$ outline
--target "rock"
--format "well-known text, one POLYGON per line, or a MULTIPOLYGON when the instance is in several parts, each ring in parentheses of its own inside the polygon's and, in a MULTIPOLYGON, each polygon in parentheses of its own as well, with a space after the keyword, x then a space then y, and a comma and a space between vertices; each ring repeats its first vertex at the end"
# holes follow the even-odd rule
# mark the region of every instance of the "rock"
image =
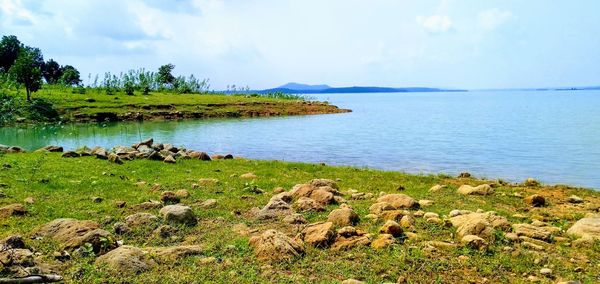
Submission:
POLYGON ((285 192, 285 189, 281 187, 276 187, 278 188, 273 189, 273 193, 277 194, 285 192))
POLYGON ((380 215, 383 211, 387 211, 394 210, 397 209, 389 203, 385 202, 379 202, 375 203, 369 207, 369 212, 373 214, 380 215))
POLYGON ((0 208, 0 218, 7 218, 11 216, 21 216, 27 214, 27 209, 21 204, 16 203, 14 204, 10 204, 0 208))
POLYGON ((64 153, 63 153, 61 157, 64 158, 76 158, 81 156, 80 154, 74 151, 68 151, 64 153))
POLYGON ((400 226, 404 228, 409 228, 413 226, 414 226, 416 220, 412 216, 408 215, 406 215, 402 217, 400 221, 400 226))
POLYGON ((418 202, 414 199, 407 195, 403 194, 387 194, 382 196, 377 199, 377 202, 386 202, 388 203, 396 209, 418 209, 420 206, 418 202))
POLYGON ((203 247, 196 245, 179 245, 181 246, 163 247, 151 247, 143 248, 144 252, 151 256, 152 260, 156 261, 159 264, 171 264, 178 261, 183 258, 193 256, 201 255, 204 251, 203 247))
POLYGON ((286 202, 280 198, 275 196, 271 198, 271 199, 257 214, 257 218, 262 219, 271 219, 283 216, 286 216, 293 213, 292 207, 286 202))
POLYGON ((111 234, 105 230, 101 229, 98 223, 91 221, 83 221, 72 219, 56 219, 42 226, 33 234, 38 237, 48 237, 53 239, 60 243, 64 249, 69 250, 78 248, 87 243, 91 244, 93 249, 96 254, 100 254, 113 248, 117 246, 116 245, 111 234))
POLYGON ((438 192, 447 187, 446 185, 438 185, 440 184, 432 186, 429 190, 429 192, 433 193, 438 192))
POLYGON ((544 197, 538 194, 534 194, 529 196, 524 199, 525 203, 531 206, 536 207, 541 207, 545 206, 546 202, 544 197))
POLYGON ((428 212, 424 214, 423 217, 425 219, 435 218, 439 218, 439 214, 432 212, 428 212))
POLYGON ((154 142, 153 138, 148 138, 150 139, 144 140, 134 145, 133 144, 133 148, 137 149, 141 146, 145 146, 150 148, 152 147, 154 142))
POLYGON ((163 239, 166 239, 171 237, 175 235, 178 231, 178 229, 169 225, 161 225, 153 231, 153 235, 163 239))
POLYGON ((217 200, 215 199, 208 199, 201 203, 201 206, 204 208, 212 208, 216 206, 217 202, 217 200))
POLYGON ((28 249, 9 249, 5 250, 0 250, 0 264, 2 264, 3 268, 10 266, 30 267, 35 265, 34 254, 28 249))
POLYGON ((303 215, 296 213, 286 216, 283 220, 284 222, 290 224, 296 225, 301 224, 306 224, 307 222, 303 215))
MULTIPOLYGON (((108 161, 117 164, 123 164, 123 162, 119 156, 113 153, 110 153, 108 156, 108 161)), ((98 154, 95 155, 98 157, 98 154)))
POLYGON ((487 184, 483 184, 475 187, 468 185, 461 185, 457 191, 457 193, 464 195, 490 195, 494 193, 494 192, 493 188, 489 185, 487 184))
POLYGON ((139 204, 133 205, 132 208, 135 211, 147 210, 158 209, 162 207, 163 206, 162 203, 161 203, 157 201, 148 201, 139 204))
POLYGON ((305 243, 315 247, 324 248, 329 246, 334 239, 336 235, 336 233, 333 229, 334 224, 331 222, 321 222, 308 225, 301 233, 301 236, 305 243))
POLYGON ((200 152, 200 154, 198 158, 199 160, 206 161, 210 161, 212 160, 210 156, 206 153, 204 152, 200 152))
POLYGON ((240 178, 245 179, 255 179, 258 177, 253 173, 249 173, 251 172, 240 175, 240 178))
POLYGON ((440 225, 444 224, 444 221, 441 219, 437 217, 430 217, 432 218, 427 218, 426 220, 428 223, 440 225))
POLYGON ((97 197, 92 197, 92 202, 95 203, 100 203, 104 200, 102 199, 104 198, 100 197, 95 196, 97 197))
POLYGON ((332 210, 328 217, 327 221, 332 223, 337 226, 341 227, 354 225, 358 223, 360 219, 358 215, 350 208, 342 208, 338 209, 332 210))
POLYGON ((310 211, 324 211, 324 207, 318 202, 313 199, 306 197, 300 197, 294 204, 294 208, 299 211, 305 212, 310 211))
POLYGON ((475 235, 485 239, 491 239, 493 236, 493 230, 497 229, 505 231, 510 228, 510 224, 506 218, 489 213, 473 213, 460 215, 450 218, 450 221, 455 228, 457 228, 457 234, 459 238, 461 238, 467 235, 475 235))
POLYGON ((156 264, 145 256, 147 255, 141 249, 130 246, 122 246, 117 248, 98 258, 95 262, 96 265, 104 265, 116 271, 116 272, 130 275, 133 274, 137 274, 148 270, 156 264))
POLYGON ((371 234, 366 234, 362 235, 358 235, 349 237, 338 236, 335 241, 331 248, 334 251, 339 251, 351 249, 358 246, 369 246, 371 243, 371 234))
POLYGON ((480 249, 486 246, 487 243, 486 243, 485 239, 475 235, 466 235, 461 238, 461 243, 464 245, 473 249, 480 249))
POLYGON ((461 172, 458 176, 458 178, 470 178, 471 176, 472 175, 468 172, 461 172))
POLYGON ((532 178, 528 178, 524 181, 523 185, 527 187, 536 187, 540 186, 540 182, 532 178))
POLYGON ((544 268, 540 269, 540 274, 547 277, 551 277, 553 272, 551 269, 547 268, 544 268))
POLYGON ((537 251, 543 251, 545 247, 528 242, 522 242, 521 245, 523 248, 536 250, 537 251))
POLYGON ((127 202, 125 201, 115 201, 115 203, 114 203, 117 208, 125 208, 127 204, 127 202))
POLYGON ((326 205, 334 203, 334 197, 333 193, 327 191, 322 189, 316 189, 311 192, 310 197, 312 199, 316 201, 321 204, 326 205))
POLYGON ((389 220, 390 221, 385 222, 383 226, 380 228, 379 233, 382 234, 388 234, 393 236, 394 237, 399 237, 403 235, 403 230, 402 228, 397 222, 389 220))
POLYGON ((454 217, 462 215, 470 214, 474 212, 467 210, 460 210, 454 209, 456 210, 452 210, 449 214, 449 217, 454 217))
POLYGON ((220 180, 213 178, 202 178, 198 180, 198 183, 202 186, 208 186, 215 185, 220 182, 218 181, 220 180))
POLYGON ((124 223, 120 222, 116 222, 113 226, 113 231, 114 229, 115 234, 119 235, 123 235, 131 233, 131 228, 124 223))
POLYGON ((365 282, 354 279, 349 279, 342 281, 341 284, 364 284, 365 282))
POLYGON ((579 220, 572 226, 567 230, 567 234, 585 239, 596 240, 600 240, 600 217, 586 217, 588 218, 583 218, 579 220))
POLYGON ((309 184, 316 188, 323 187, 330 187, 334 189, 339 189, 336 182, 332 180, 328 179, 314 179, 310 181, 309 184))
POLYGON ((175 194, 176 196, 182 199, 184 199, 189 198, 190 194, 187 190, 183 189, 176 191, 175 194))
POLYGON ((63 147, 61 146, 51 145, 49 145, 39 149, 42 150, 50 152, 63 152, 63 147))
POLYGON ((171 155, 167 155, 164 159, 163 162, 166 163, 171 164, 175 164, 176 162, 175 158, 171 155))
POLYGON ((339 236, 348 238, 349 237, 360 235, 357 229, 355 227, 351 226, 347 226, 337 230, 338 237, 339 236))
POLYGON ((158 217, 152 214, 148 213, 136 213, 131 215, 130 215, 125 218, 125 224, 130 227, 134 228, 139 227, 149 227, 153 228, 157 226, 158 225, 160 221, 158 217))
POLYGON ((258 260, 265 261, 289 261, 304 254, 304 247, 301 241, 290 238, 284 234, 274 230, 267 230, 259 236, 255 236, 250 239, 249 244, 253 249, 258 260))
POLYGON ((379 218, 385 221, 390 220, 399 222, 404 216, 409 215, 410 215, 409 212, 401 210, 392 210, 388 211, 383 211, 379 216, 379 218))
POLYGON ((163 216, 165 221, 169 223, 182 224, 190 225, 192 226, 197 224, 197 220, 191 208, 187 206, 179 205, 169 205, 162 208, 159 213, 163 216))
POLYGON ((434 201, 430 200, 419 200, 418 202, 421 208, 422 207, 428 207, 433 205, 434 203, 434 201))
POLYGON ((572 195, 568 197, 568 202, 571 203, 577 204, 578 203, 582 203, 585 201, 582 198, 576 195, 572 195))
POLYGON ((22 249, 26 248, 24 241, 22 237, 18 235, 12 235, 0 240, 0 251, 2 251, 8 249, 22 249))
POLYGON ((35 201, 33 197, 28 197, 24 199, 24 203, 28 204, 30 205, 35 203, 35 201))
POLYGON ((381 234, 376 239, 372 241, 371 246, 372 248, 377 249, 381 249, 389 246, 395 243, 396 241, 394 237, 390 234, 381 234))
POLYGON ((175 193, 171 191, 166 191, 161 193, 160 200, 165 204, 176 204, 180 202, 180 197, 175 193))
POLYGON ((514 233, 515 233, 519 236, 525 236, 534 239, 543 240, 541 241, 549 242, 551 239, 552 233, 548 231, 541 227, 537 227, 529 224, 514 224, 513 227, 514 233))
POLYGON ((457 245, 453 243, 444 242, 440 241, 426 241, 428 242, 424 242, 424 245, 434 248, 438 249, 447 250, 453 249, 457 247, 457 245))

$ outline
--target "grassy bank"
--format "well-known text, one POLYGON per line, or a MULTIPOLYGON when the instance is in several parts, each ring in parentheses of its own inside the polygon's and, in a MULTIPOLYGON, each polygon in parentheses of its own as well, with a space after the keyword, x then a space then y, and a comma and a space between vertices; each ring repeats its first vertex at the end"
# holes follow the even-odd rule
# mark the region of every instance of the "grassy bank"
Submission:
MULTIPOLYGON (((452 209, 495 211, 513 224, 540 220, 565 231, 587 213, 598 213, 600 193, 589 190, 561 186, 513 185, 470 178, 454 178, 442 175, 417 175, 344 167, 270 161, 254 161, 241 159, 205 161, 193 160, 179 160, 174 164, 145 160, 126 161, 122 166, 91 157, 63 158, 56 152, 0 155, 0 184, 1 188, 0 207, 14 203, 23 203, 29 213, 0 219, 0 239, 16 233, 28 238, 41 225, 57 218, 72 218, 98 222, 101 227, 114 234, 113 225, 134 212, 147 212, 158 215, 159 209, 135 210, 135 205, 150 200, 159 200, 161 192, 185 189, 191 195, 180 202, 192 207, 198 219, 198 225, 177 227, 179 231, 169 238, 154 238, 149 231, 138 230, 116 237, 125 244, 140 247, 199 245, 203 247, 203 254, 178 259, 155 266, 148 271, 133 275, 117 274, 95 263, 94 255, 82 256, 72 253, 70 259, 59 259, 52 254, 60 250, 60 244, 48 238, 33 240, 25 237, 25 244, 40 254, 35 259, 63 275, 68 283, 206 283, 335 283, 352 277, 370 283, 405 281, 411 283, 521 283, 536 279, 542 283, 554 283, 560 280, 580 280, 584 283, 596 282, 600 273, 600 242, 574 247, 574 238, 560 232, 540 250, 507 240, 504 232, 494 231, 494 237, 485 248, 475 249, 462 245, 456 236, 456 229, 446 224, 426 220, 414 209, 415 224, 404 232, 413 232, 418 238, 399 237, 394 244, 381 249, 359 246, 343 251, 307 246, 305 254, 292 260, 270 263, 258 260, 248 242, 250 237, 269 229, 275 229, 290 236, 296 235, 306 225, 291 225, 279 220, 262 220, 252 217, 253 207, 264 207, 279 186, 289 191, 294 185, 318 178, 328 178, 336 181, 342 196, 361 218, 355 227, 377 236, 384 221, 368 219, 369 209, 381 192, 406 194, 417 200, 431 200, 434 204, 421 206, 420 211, 438 213, 445 220, 452 209), (461 184, 476 184, 492 183, 495 193, 487 196, 466 196, 455 193, 461 184), (546 207, 532 207, 525 203, 523 197, 537 193, 546 199, 546 207), (584 199, 583 203, 572 204, 565 200, 573 193, 584 199), (207 199, 217 199, 213 208, 201 204, 207 199), (540 275, 541 268, 551 268, 552 276, 540 275), (239 223, 248 226, 248 233, 239 233, 239 223), (428 190, 438 184, 448 186, 436 192, 428 190), (429 241, 439 241, 449 245, 445 249, 429 241), (115 205, 118 200, 128 204, 121 208, 115 205), (203 184, 200 179, 216 179, 203 184), (23 202, 31 196, 31 205, 23 202)), ((302 213, 309 223, 327 220, 328 214, 341 205, 326 205, 324 211, 302 213)), ((208 96, 206 100, 231 100, 238 103, 237 98, 215 98, 208 96)), ((72 106, 84 103, 72 101, 72 106)))
POLYGON ((3 124, 47 122, 93 122, 116 121, 184 119, 199 118, 245 117, 321 114, 348 112, 328 103, 305 101, 302 97, 287 95, 233 95, 211 94, 184 94, 153 92, 147 95, 137 94, 131 96, 117 92, 112 95, 108 95, 99 89, 48 86, 34 94, 34 103, 25 102, 23 95, 5 91, 8 96, 3 101, 3 124))

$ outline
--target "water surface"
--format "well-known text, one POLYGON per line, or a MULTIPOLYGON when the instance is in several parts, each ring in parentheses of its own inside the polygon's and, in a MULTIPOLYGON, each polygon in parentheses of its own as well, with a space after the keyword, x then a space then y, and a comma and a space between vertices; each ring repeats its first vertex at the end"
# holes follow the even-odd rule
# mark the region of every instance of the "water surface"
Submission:
POLYGON ((457 93, 398 93, 309 95, 317 99, 329 101, 338 106, 352 109, 353 113, 296 117, 129 123, 120 123, 109 125, 67 125, 56 127, 14 128, 0 128, 0 144, 19 145, 29 149, 34 149, 50 144, 58 144, 69 148, 98 145, 109 147, 116 145, 129 145, 147 137, 212 153, 231 153, 249 158, 312 162, 324 162, 328 164, 361 166, 414 173, 443 173, 455 174, 462 171, 468 171, 479 176, 517 181, 532 177, 548 183, 561 183, 600 188, 600 91, 563 91, 549 92, 507 91, 488 91, 457 93))

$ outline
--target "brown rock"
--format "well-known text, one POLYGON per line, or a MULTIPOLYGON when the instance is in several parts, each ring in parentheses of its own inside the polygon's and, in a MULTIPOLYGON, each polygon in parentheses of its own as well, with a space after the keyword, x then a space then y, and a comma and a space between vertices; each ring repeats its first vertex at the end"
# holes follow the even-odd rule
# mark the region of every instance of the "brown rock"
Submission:
POLYGON ((567 230, 567 234, 577 237, 588 239, 596 240, 600 239, 600 217, 589 217, 587 218, 583 218, 576 222, 572 227, 567 230))
POLYGON ((163 162, 165 163, 172 164, 176 163, 176 162, 175 158, 171 155, 167 155, 164 159, 163 162))
POLYGON ((185 199, 189 197, 190 195, 190 194, 187 190, 183 189, 176 191, 175 194, 176 196, 182 199, 185 199))
POLYGON ((160 200, 165 204, 176 204, 180 202, 180 197, 175 193, 171 191, 166 191, 161 193, 160 200))
POLYGON ((545 206, 546 202, 545 198, 543 196, 536 194, 528 196, 524 199, 525 203, 531 206, 536 207, 541 207, 545 206))
POLYGON ((354 225, 358 223, 360 219, 358 215, 350 208, 339 208, 341 209, 336 209, 332 211, 331 212, 328 216, 328 222, 332 222, 335 225, 341 227, 354 225))
POLYGON ((397 222, 389 220, 390 221, 385 222, 383 226, 380 228, 379 233, 392 235, 394 237, 399 237, 403 235, 403 230, 402 228, 397 222))
POLYGON ((358 246, 369 246, 371 243, 371 235, 369 234, 364 234, 366 235, 361 235, 349 237, 345 237, 339 236, 331 247, 332 250, 337 251, 346 250, 351 249, 358 246))
POLYGON ((301 233, 301 235, 305 243, 315 247, 322 247, 320 248, 328 247, 334 239, 336 235, 336 233, 333 229, 334 224, 331 222, 321 222, 308 225, 301 233))
POLYGON ((258 177, 253 173, 249 173, 251 172, 240 175, 240 178, 245 179, 255 179, 258 177))
POLYGON ((191 208, 187 206, 179 205, 169 205, 162 208, 159 213, 164 217, 165 222, 180 224, 184 224, 192 226, 197 224, 197 220, 191 208))
POLYGON ((67 250, 79 248, 80 247, 87 243, 91 244, 95 253, 100 254, 115 247, 116 245, 110 233, 100 228, 100 227, 96 222, 90 221, 82 221, 71 219, 56 219, 42 226, 35 232, 35 236, 52 238, 62 244, 63 248, 67 250))
POLYGON ((111 251, 104 255, 99 257, 95 262, 96 265, 103 265, 108 267, 119 273, 131 275, 132 274, 137 274, 149 270, 155 263, 146 257, 146 254, 141 249, 130 246, 123 246, 111 251))
POLYGON ((373 214, 379 215, 385 211, 395 210, 396 208, 389 203, 387 202, 379 202, 375 203, 369 207, 369 211, 372 215, 373 214))
POLYGON ((468 185, 461 185, 457 191, 457 193, 464 195, 490 195, 494 193, 494 192, 493 188, 489 185, 487 184, 483 184, 475 187, 468 185))
POLYGON ((334 195, 330 192, 326 191, 322 189, 316 189, 311 192, 310 197, 312 199, 318 202, 318 203, 326 205, 334 203, 334 195))
POLYGON ((541 227, 537 227, 529 224, 514 224, 513 227, 514 233, 515 233, 519 236, 525 236, 534 239, 542 240, 546 242, 550 241, 551 239, 552 233, 548 231, 541 227))
POLYGON ((461 242, 464 245, 473 249, 480 249, 486 246, 486 241, 482 238, 478 236, 474 235, 466 235, 462 237, 461 242))
POLYGON ((374 249, 381 249, 389 246, 395 243, 396 241, 394 237, 390 234, 382 234, 372 242, 371 245, 374 249))
POLYGON ((7 218, 11 216, 21 216, 26 214, 27 213, 27 209, 21 204, 15 203, 17 204, 11 204, 0 208, 0 218, 7 218))
MULTIPOLYGON (((109 153, 107 158, 109 162, 111 162, 117 164, 123 164, 123 162, 119 156, 113 153, 109 153)), ((103 156, 98 153, 96 155, 97 158, 102 158, 103 156)))
POLYGON ((125 222, 127 226, 135 228, 136 227, 150 227, 155 228, 153 227, 159 226, 158 225, 160 221, 158 217, 152 214, 148 213, 137 213, 130 215, 125 218, 125 222))
POLYGON ((304 247, 301 241, 290 238, 284 234, 274 230, 268 230, 259 236, 255 236, 250 239, 249 244, 253 249, 258 260, 267 261, 289 261, 304 254, 304 247))
POLYGON ((309 211, 324 211, 324 208, 320 203, 313 199, 306 197, 300 197, 294 204, 294 208, 296 208, 296 210, 304 212, 309 211))
POLYGON ((413 226, 414 226, 416 220, 415 219, 415 218, 409 215, 406 215, 402 217, 400 221, 400 226, 404 228, 409 228, 413 226))
POLYGON ((407 195, 403 194, 387 194, 382 196, 377 199, 377 202, 386 202, 388 203, 392 206, 397 209, 417 209, 420 207, 418 202, 414 199, 407 195))

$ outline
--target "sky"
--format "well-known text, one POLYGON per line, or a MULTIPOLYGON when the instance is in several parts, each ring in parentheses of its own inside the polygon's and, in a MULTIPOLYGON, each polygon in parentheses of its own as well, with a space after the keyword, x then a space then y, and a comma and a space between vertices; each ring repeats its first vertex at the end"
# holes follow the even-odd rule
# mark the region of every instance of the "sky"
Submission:
POLYGON ((92 75, 143 68, 154 70, 166 63, 175 64, 175 74, 209 78, 213 89, 224 89, 227 85, 248 86, 254 89, 271 88, 290 82, 339 86, 433 87, 474 89, 585 86, 600 86, 600 1, 594 0, 436 0, 170 0, 0 0, 0 35, 14 34, 25 44, 41 48, 45 58, 78 67, 85 82, 92 75))

